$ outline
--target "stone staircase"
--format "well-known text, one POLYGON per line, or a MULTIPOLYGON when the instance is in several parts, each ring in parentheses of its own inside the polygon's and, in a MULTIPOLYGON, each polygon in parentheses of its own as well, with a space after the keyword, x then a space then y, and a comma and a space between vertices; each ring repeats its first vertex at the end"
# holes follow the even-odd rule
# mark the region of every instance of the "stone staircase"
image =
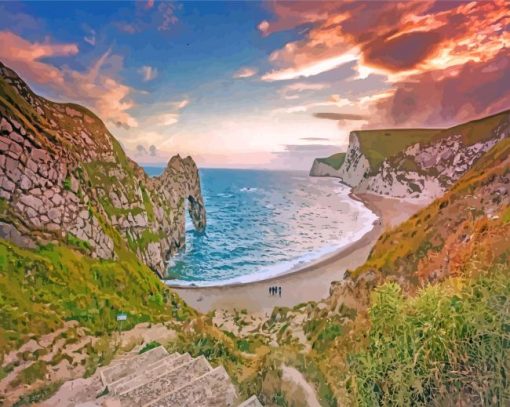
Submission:
POLYGON ((254 396, 240 404, 234 387, 228 375, 222 365, 213 369, 203 355, 193 359, 189 354, 168 353, 165 348, 160 346, 140 354, 133 352, 118 359, 100 372, 101 381, 108 390, 108 395, 103 397, 105 402, 101 403, 100 399, 96 400, 97 405, 112 405, 124 407, 180 407, 184 406, 203 407, 224 407, 228 406, 261 407, 260 401, 254 396))

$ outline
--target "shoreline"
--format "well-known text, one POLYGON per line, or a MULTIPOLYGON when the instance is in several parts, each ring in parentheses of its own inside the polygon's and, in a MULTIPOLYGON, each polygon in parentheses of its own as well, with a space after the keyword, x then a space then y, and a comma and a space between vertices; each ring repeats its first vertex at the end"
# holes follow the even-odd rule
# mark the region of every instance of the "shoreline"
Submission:
POLYGON ((269 312, 276 306, 293 306, 308 301, 317 301, 328 296, 331 283, 342 279, 346 270, 356 268, 365 262, 374 244, 386 228, 393 227, 410 217, 424 206, 393 198, 389 198, 371 194, 355 194, 351 191, 348 195, 353 199, 359 201, 377 216, 378 220, 374 221, 373 227, 359 239, 350 243, 336 251, 290 272, 262 280, 211 286, 169 286, 185 301, 191 306, 202 312, 208 312, 214 309, 245 309, 251 312, 269 312), (268 290, 270 285, 277 285, 282 287, 282 296, 270 296, 268 290))
POLYGON ((348 242, 314 259, 303 264, 297 264, 293 267, 278 274, 264 276, 264 273, 256 273, 250 274, 257 278, 258 274, 260 278, 244 281, 236 281, 236 279, 251 276, 249 275, 241 276, 223 280, 213 281, 209 284, 204 284, 204 280, 199 282, 203 284, 196 284, 193 280, 182 284, 172 284, 172 280, 163 280, 166 285, 173 289, 203 289, 210 288, 233 287, 273 281, 295 273, 305 272, 329 263, 329 262, 334 261, 339 257, 343 257, 358 246, 358 243, 362 243, 376 228, 382 224, 382 219, 383 215, 377 207, 370 202, 370 199, 364 200, 352 192, 352 188, 340 180, 339 183, 349 188, 348 197, 354 201, 361 203, 367 209, 377 217, 373 222, 370 229, 354 241, 348 242))

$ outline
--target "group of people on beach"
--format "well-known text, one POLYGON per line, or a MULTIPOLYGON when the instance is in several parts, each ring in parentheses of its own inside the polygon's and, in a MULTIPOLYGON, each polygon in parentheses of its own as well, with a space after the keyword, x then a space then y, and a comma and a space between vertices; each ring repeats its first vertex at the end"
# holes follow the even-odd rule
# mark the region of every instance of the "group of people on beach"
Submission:
POLYGON ((280 286, 270 286, 269 289, 269 294, 273 296, 275 295, 279 295, 281 298, 282 291, 282 287, 280 286))

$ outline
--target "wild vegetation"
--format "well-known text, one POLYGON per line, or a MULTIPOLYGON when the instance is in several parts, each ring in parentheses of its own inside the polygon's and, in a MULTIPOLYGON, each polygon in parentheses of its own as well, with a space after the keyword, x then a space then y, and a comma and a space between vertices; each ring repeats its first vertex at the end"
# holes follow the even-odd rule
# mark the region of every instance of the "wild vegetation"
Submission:
POLYGON ((372 251, 366 264, 351 272, 348 280, 333 287, 331 297, 322 304, 302 304, 293 308, 276 308, 268 320, 252 323, 239 311, 232 319, 237 329, 212 341, 199 336, 194 338, 178 337, 179 350, 205 354, 216 363, 224 364, 242 392, 255 394, 267 405, 303 405, 281 379, 281 365, 296 367, 315 388, 320 402, 323 406, 348 405, 372 406, 377 405, 507 405, 510 401, 510 384, 507 377, 510 361, 509 321, 510 313, 510 180, 510 140, 503 140, 485 155, 449 192, 400 226, 383 234, 372 251), (250 358, 242 352, 250 349, 250 358))
POLYGON ((129 315, 122 329, 128 329, 137 323, 147 321, 162 321, 174 319, 186 319, 195 314, 176 295, 164 286, 154 274, 138 261, 134 255, 127 255, 114 261, 94 260, 75 249, 58 245, 48 245, 35 250, 22 249, 4 240, 0 240, 0 352, 3 353, 20 345, 30 339, 52 331, 60 327, 63 321, 76 320, 94 335, 100 336, 112 332, 120 327, 115 318, 120 311, 129 315))
POLYGON ((317 160, 337 170, 340 168, 344 161, 346 156, 346 153, 337 153, 325 158, 318 158, 317 160))
MULTIPOLYGON (((120 216, 134 217, 143 211, 154 224, 160 198, 139 182, 124 184, 115 175, 118 170, 132 181, 138 168, 127 158, 118 142, 111 138, 114 165, 107 160, 91 160, 72 171, 79 184, 77 196, 81 202, 90 195, 84 210, 94 217, 114 245, 112 260, 92 259, 91 244, 66 231, 31 250, 0 239, 0 360, 12 351, 75 320, 77 325, 58 333, 51 341, 74 345, 80 340, 79 329, 95 339, 81 345, 87 357, 77 362, 64 353, 48 354, 47 349, 17 352, 17 362, 1 363, 0 378, 14 376, 11 386, 37 385, 20 398, 17 405, 32 404, 50 396, 61 383, 44 381, 53 367, 64 361, 79 363, 85 376, 111 362, 119 348, 110 335, 118 329, 129 329, 139 322, 167 322, 176 332, 176 338, 164 344, 171 351, 205 356, 213 366, 224 365, 244 399, 254 394, 267 406, 302 405, 303 401, 282 378, 282 365, 298 369, 315 389, 319 402, 324 406, 349 405, 510 405, 509 363, 510 291, 510 139, 502 140, 488 152, 442 197, 404 223, 381 236, 364 265, 349 272, 346 280, 333 286, 328 300, 274 309, 270 317, 254 321, 244 310, 231 314, 233 329, 214 322, 214 315, 198 315, 169 290, 137 256, 138 251, 163 238, 161 230, 144 230, 136 238, 124 237, 114 225, 120 216), (116 206, 114 194, 122 190, 129 201, 136 199, 138 205, 116 206), (121 311, 129 316, 122 326, 115 319, 121 311)), ((429 142, 444 135, 461 134, 466 145, 484 140, 503 118, 502 114, 445 130, 382 130, 358 132, 361 148, 374 171, 386 158, 394 156, 412 144, 429 142)), ((40 135, 42 146, 50 151, 57 137, 47 119, 0 77, 0 105, 5 107, 29 130, 40 135)), ((0 221, 18 226, 23 220, 12 216, 12 206, 0 198, 0 221)), ((346 154, 338 154, 320 160, 335 168, 341 167, 346 154)), ((87 129, 98 138, 105 131, 93 115, 94 121, 87 129)), ((183 199, 173 208, 162 206, 168 218, 182 211, 183 199)), ((59 126, 68 131, 74 126, 72 117, 63 116, 59 126)), ((64 190, 72 190, 71 175, 62 182, 64 190)), ((400 167, 413 171, 415 161, 402 162, 400 167)), ((138 351, 144 352, 160 344, 154 340, 138 351)), ((58 142, 71 151, 76 146, 62 139, 58 142)), ((81 106, 67 105, 82 113, 81 106)))
POLYGON ((464 277, 451 278, 439 284, 429 286, 418 293, 416 297, 405 298, 398 283, 387 283, 373 291, 368 318, 370 329, 367 335, 365 348, 351 355, 348 362, 349 369, 347 387, 356 405, 378 405, 404 406, 429 404, 448 405, 463 403, 467 405, 506 405, 510 400, 508 392, 510 385, 507 375, 510 361, 510 334, 508 330, 510 319, 510 282, 508 269, 494 270, 487 269, 474 278, 464 277))

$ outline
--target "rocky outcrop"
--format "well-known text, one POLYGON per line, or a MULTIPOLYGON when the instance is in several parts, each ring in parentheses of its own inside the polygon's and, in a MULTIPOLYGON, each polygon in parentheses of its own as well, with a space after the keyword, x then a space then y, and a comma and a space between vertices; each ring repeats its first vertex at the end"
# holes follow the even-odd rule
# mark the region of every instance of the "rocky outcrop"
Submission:
POLYGON ((338 169, 336 169, 329 165, 325 163, 320 159, 315 159, 314 161, 311 169, 309 175, 315 177, 340 177, 340 173, 338 169))
POLYGON ((346 153, 338 153, 332 155, 328 157, 320 158, 316 158, 314 161, 311 169, 309 175, 315 177, 339 177, 339 171, 345 159, 346 153))
POLYGON ((203 231, 206 221, 197 167, 191 158, 172 157, 163 175, 155 179, 149 178, 139 166, 128 158, 120 146, 101 121, 93 113, 78 105, 54 103, 34 94, 15 72, 0 63, 0 206, 1 236, 23 246, 33 247, 35 243, 62 242, 86 248, 91 256, 104 259, 114 259, 121 255, 123 249, 132 250, 139 258, 160 275, 165 275, 167 258, 184 245, 186 206, 197 229, 203 231))
MULTIPOLYGON (((345 160, 338 171, 331 172, 332 176, 339 177, 356 192, 367 192, 387 196, 429 202, 440 196, 464 174, 486 152, 510 134, 510 112, 507 111, 487 118, 439 131, 434 130, 428 140, 409 144, 395 154, 384 156, 384 151, 366 151, 360 141, 362 137, 385 137, 393 131, 389 130, 384 136, 355 131, 351 132, 345 160), (369 154, 376 157, 384 157, 374 165, 374 160, 370 161, 369 154)), ((392 143, 391 138, 386 138, 383 143, 392 143)), ((407 136, 413 133, 410 129, 407 136)))

